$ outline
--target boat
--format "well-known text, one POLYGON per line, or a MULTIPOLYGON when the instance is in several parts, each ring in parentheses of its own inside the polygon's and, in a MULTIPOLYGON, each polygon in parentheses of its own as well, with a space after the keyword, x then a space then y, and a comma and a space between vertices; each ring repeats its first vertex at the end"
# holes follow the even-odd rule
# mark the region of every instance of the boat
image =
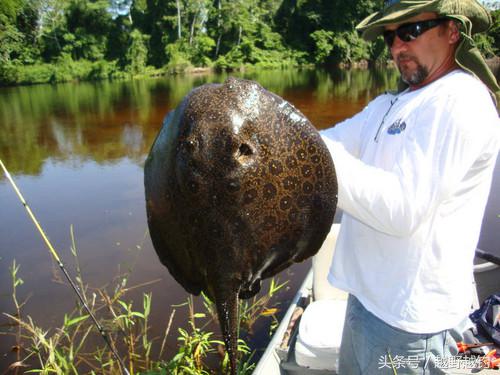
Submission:
MULTIPOLYGON (((255 369, 252 375, 337 375, 340 344, 347 300, 347 293, 335 288, 328 283, 326 277, 331 261, 340 224, 334 224, 331 231, 317 255, 313 257, 312 266, 291 303, 255 369), (328 346, 311 348, 308 344, 307 336, 315 334, 308 331, 308 327, 300 326, 302 318, 318 303, 328 303, 328 315, 330 319, 324 319, 333 325, 326 328, 334 336, 328 338, 328 346)), ((484 275, 494 272, 500 272, 500 258, 479 249, 476 252, 476 263, 474 267, 474 277, 476 281, 484 275)), ((478 373, 478 367, 464 361, 462 365, 458 364, 448 370, 452 374, 469 374, 478 373)), ((478 291, 475 284, 471 312, 480 307, 478 291)), ((500 371, 496 369, 481 369, 479 373, 486 375, 500 375, 500 371)), ((498 275, 494 276, 498 281, 498 275)))

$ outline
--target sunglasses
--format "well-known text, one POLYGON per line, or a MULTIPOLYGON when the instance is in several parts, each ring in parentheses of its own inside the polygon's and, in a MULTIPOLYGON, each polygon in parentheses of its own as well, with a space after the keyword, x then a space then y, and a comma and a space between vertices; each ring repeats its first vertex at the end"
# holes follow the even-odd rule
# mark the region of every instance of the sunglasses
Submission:
POLYGON ((447 18, 437 18, 433 19, 404 24, 400 25, 397 29, 393 30, 387 30, 383 32, 384 39, 386 43, 389 47, 392 47, 396 34, 403 42, 409 42, 414 40, 427 31, 447 21, 447 18))

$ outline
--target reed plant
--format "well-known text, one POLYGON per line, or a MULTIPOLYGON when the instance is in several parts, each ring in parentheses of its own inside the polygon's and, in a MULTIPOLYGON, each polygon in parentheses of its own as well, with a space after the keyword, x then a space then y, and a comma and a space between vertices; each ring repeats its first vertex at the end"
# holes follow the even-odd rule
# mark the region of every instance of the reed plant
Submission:
MULTIPOLYGON (((92 289, 83 281, 72 227, 70 231, 72 243, 71 250, 75 265, 77 285, 92 313, 98 316, 111 341, 111 345, 118 350, 129 373, 146 375, 181 374, 200 375, 229 372, 229 361, 219 334, 210 330, 217 320, 214 304, 205 294, 201 299, 201 310, 196 311, 194 297, 189 295, 186 302, 173 306, 164 333, 159 337, 152 337, 150 317, 153 303, 152 293, 143 293, 139 304, 128 299, 127 293, 133 289, 147 285, 128 286, 132 268, 126 273, 115 277, 108 288, 92 289), (177 329, 177 345, 172 356, 166 360, 167 343, 176 311, 187 309, 187 320, 177 329)), ((16 353, 16 359, 3 374, 33 373, 38 374, 93 374, 112 375, 125 373, 119 363, 105 344, 101 342, 90 315, 78 305, 74 310, 66 314, 58 327, 47 329, 42 328, 28 315, 23 314, 24 302, 19 297, 23 281, 20 275, 20 266, 14 260, 10 269, 12 288, 13 313, 2 312, 10 321, 10 327, 0 329, 0 334, 11 336, 15 342, 13 349, 16 353)), ((273 278, 266 293, 240 304, 240 323, 247 337, 253 325, 261 317, 271 317, 275 322, 278 309, 272 297, 287 284, 276 282, 273 278)), ((256 365, 252 361, 254 353, 243 339, 238 340, 239 367, 238 373, 242 375, 251 373, 256 365)))

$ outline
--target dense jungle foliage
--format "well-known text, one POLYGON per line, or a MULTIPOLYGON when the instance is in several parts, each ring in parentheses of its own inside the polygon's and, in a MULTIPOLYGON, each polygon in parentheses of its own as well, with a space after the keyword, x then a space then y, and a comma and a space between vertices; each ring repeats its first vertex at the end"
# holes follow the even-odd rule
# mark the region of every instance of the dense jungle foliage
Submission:
MULTIPOLYGON (((308 64, 326 65, 350 64, 361 61, 373 63, 386 61, 388 56, 383 41, 365 43, 354 30, 354 26, 363 18, 381 6, 382 0, 99 0, 0 0, 0 85, 81 80, 92 80, 142 75, 155 75, 186 70, 195 67, 211 67, 217 69, 233 69, 246 66, 269 67, 298 66, 308 64)), ((494 26, 487 35, 479 35, 478 43, 485 56, 497 55, 500 48, 500 9, 493 12, 494 26)))

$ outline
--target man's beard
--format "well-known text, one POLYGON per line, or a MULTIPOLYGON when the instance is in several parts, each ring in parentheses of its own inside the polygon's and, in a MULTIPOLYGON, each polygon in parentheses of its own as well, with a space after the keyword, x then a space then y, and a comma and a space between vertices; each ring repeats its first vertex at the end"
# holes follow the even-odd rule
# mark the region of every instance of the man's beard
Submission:
POLYGON ((398 56, 397 63, 399 71, 400 71, 403 82, 404 82, 410 85, 415 86, 420 84, 428 77, 429 73, 427 68, 419 63, 415 58, 402 54, 398 56), (409 59, 413 61, 416 65, 416 69, 410 71, 402 69, 400 63, 400 58, 409 59))

